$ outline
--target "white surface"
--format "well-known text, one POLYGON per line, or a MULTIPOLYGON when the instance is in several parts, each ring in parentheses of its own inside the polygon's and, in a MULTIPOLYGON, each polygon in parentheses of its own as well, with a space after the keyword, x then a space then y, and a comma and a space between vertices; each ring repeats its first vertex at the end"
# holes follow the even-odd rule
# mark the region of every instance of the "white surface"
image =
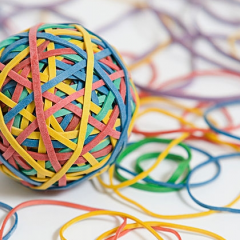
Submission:
MULTIPOLYGON (((67 191, 39 192, 25 188, 2 174, 0 174, 0 200, 14 207, 23 201, 35 199, 52 199, 68 201, 95 207, 126 212, 138 217, 142 220, 152 220, 167 221, 162 219, 156 219, 146 215, 122 201, 114 195, 105 193, 96 181, 86 182, 67 191)), ((161 27, 156 18, 147 11, 125 21, 114 29, 100 34, 121 51, 129 51, 133 53, 142 53, 154 44, 167 39, 167 35, 161 27)), ((11 240, 26 240, 59 239, 58 230, 67 221, 84 212, 73 209, 51 206, 30 207, 19 212, 19 224, 16 233, 12 236, 11 240)), ((67 13, 82 20, 85 26, 94 31, 131 8, 126 4, 115 1, 86 0, 78 1, 61 8, 67 13)), ((239 186, 240 176, 239 172, 240 166, 239 158, 222 161, 222 173, 218 180, 206 186, 193 190, 196 196, 201 200, 207 203, 221 206, 231 201, 239 192, 239 186)), ((175 193, 149 193, 130 188, 121 190, 124 194, 138 201, 157 213, 169 215, 176 214, 192 213, 204 210, 192 203, 185 190, 175 193)), ((176 223, 197 227, 215 232, 229 240, 238 240, 240 236, 239 224, 240 220, 240 215, 227 213, 221 213, 202 218, 170 221, 176 223)), ((189 55, 180 48, 174 46, 157 55, 154 59, 161 77, 160 81, 189 72, 189 55)), ((87 239, 94 239, 102 232, 116 226, 121 220, 117 218, 100 216, 74 225, 65 234, 68 240, 87 239)), ((218 78, 208 77, 198 82, 190 89, 191 93, 198 93, 204 91, 203 95, 224 95, 239 93, 239 82, 229 78, 218 78), (210 88, 205 91, 206 83, 210 88)), ((50 22, 48 21, 62 22, 64 21, 50 14, 41 15, 34 12, 30 14, 23 14, 12 20, 13 26, 16 25, 20 31, 39 21, 50 22)), ((150 129, 168 129, 177 126, 177 122, 164 116, 151 115, 138 121, 144 128, 151 120, 150 129)), ((165 181, 176 165, 170 162, 163 162, 152 176, 165 181)), ((198 145, 215 155, 231 152, 230 149, 200 142, 195 145, 198 145)), ((130 240, 155 239, 145 230, 137 230, 127 235, 123 239, 130 240)), ((162 1, 157 1, 160 7, 169 9, 170 6, 173 12, 178 12, 185 8, 180 1, 162 1)), ((145 81, 150 78, 150 72, 147 66, 133 73, 134 80, 145 81)), ((197 175, 194 180, 206 179, 215 173, 215 167, 203 168, 197 175)), ((217 23, 209 21, 206 16, 200 16, 203 22, 207 19, 208 23, 203 26, 212 29, 220 29, 217 23)), ((205 160, 203 156, 194 152, 192 163, 192 167, 205 160)), ((187 240, 208 239, 200 236, 181 233, 182 239, 187 240)), ((214 67, 199 61, 198 67, 202 69, 214 67)), ((239 119, 238 108, 233 108, 234 119, 239 119)), ((165 240, 175 239, 172 235, 162 234, 165 240)), ((155 151, 159 150, 159 145, 152 145, 151 149, 155 151)), ((206 51, 210 47, 203 44, 200 49, 206 51)), ((147 148, 139 150, 138 154, 146 152, 147 148)), ((0 210, 0 221, 4 216, 4 212, 0 210)), ((29 3, 34 1, 20 1, 24 3, 29 3)), ((234 15, 236 9, 230 9, 234 15)), ((240 208, 240 202, 234 206, 240 208)), ((40 1, 44 3, 49 1, 40 1)), ((173 151, 181 151, 177 149, 173 151)))

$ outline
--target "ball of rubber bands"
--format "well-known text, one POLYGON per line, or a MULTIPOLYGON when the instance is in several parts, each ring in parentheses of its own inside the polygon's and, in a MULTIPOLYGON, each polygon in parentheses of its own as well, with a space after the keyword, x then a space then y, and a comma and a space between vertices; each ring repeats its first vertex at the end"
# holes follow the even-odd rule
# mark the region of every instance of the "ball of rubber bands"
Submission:
POLYGON ((78 24, 38 24, 38 25, 6 39, 0 43, 0 150, 0 170, 10 177, 31 188, 40 190, 51 189, 63 189, 84 181, 104 172, 116 159, 121 151, 125 146, 135 118, 138 106, 138 98, 133 82, 129 78, 129 74, 120 56, 115 49, 100 37, 78 24))

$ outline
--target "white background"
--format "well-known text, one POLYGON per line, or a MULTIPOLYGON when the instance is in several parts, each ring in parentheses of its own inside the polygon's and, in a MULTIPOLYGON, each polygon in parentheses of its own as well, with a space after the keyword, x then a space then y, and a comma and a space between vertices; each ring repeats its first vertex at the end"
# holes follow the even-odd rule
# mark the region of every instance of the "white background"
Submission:
MULTIPOLYGON (((99 186, 97 180, 86 182, 72 189, 64 191, 40 192, 26 188, 0 173, 0 200, 14 207, 23 201, 35 199, 51 199, 68 201, 94 207, 120 211, 131 214, 145 221, 151 220, 168 221, 150 217, 122 201, 113 194, 108 193, 99 186)), ((126 20, 112 29, 101 33, 101 35, 122 52, 129 52, 137 54, 143 53, 153 45, 162 42, 168 38, 155 16, 148 11, 144 11, 134 17, 126 20)), ((19 211, 19 225, 16 233, 12 236, 11 240, 26 240, 59 239, 58 232, 61 226, 71 219, 83 213, 78 210, 52 206, 40 206, 29 208, 19 211)), ((99 29, 125 12, 131 9, 130 5, 111 0, 81 0, 59 8, 64 12, 76 18, 88 28, 94 31, 99 29)), ((207 203, 220 206, 227 204, 239 194, 240 168, 239 158, 233 158, 221 162, 222 173, 218 180, 206 186, 194 189, 193 193, 201 200, 207 203)), ((124 194, 138 201, 151 210, 161 214, 169 215, 200 212, 204 210, 193 203, 185 190, 172 193, 150 193, 130 188, 121 190, 124 194)), ((169 221, 175 223, 198 227, 215 232, 229 240, 240 240, 240 218, 239 214, 219 213, 206 217, 191 219, 169 221)), ((154 61, 160 74, 159 81, 163 81, 173 77, 182 75, 190 71, 189 54, 177 46, 173 46, 155 56, 154 61)), ((191 86, 188 92, 210 96, 221 96, 239 93, 240 85, 236 79, 228 77, 204 77, 191 86)), ((64 235, 70 240, 85 239, 94 239, 103 232, 118 225, 122 219, 111 217, 104 217, 100 216, 74 225, 64 235)), ((64 20, 50 13, 44 12, 32 11, 20 15, 12 19, 10 33, 22 30, 40 21, 49 22, 64 22, 64 20)), ((138 121, 138 125, 145 129, 153 130, 158 129, 171 129, 178 126, 176 121, 164 116, 152 114, 138 121)), ((236 30, 217 23, 203 14, 199 13, 199 18, 203 28, 210 32, 231 33, 236 30)), ((155 2, 159 7, 181 15, 190 10, 180 1, 175 0, 167 1, 159 0, 155 2)), ((162 163, 154 172, 152 176, 160 180, 166 180, 176 167, 174 163, 168 161, 162 163)), ((227 153, 232 151, 231 149, 201 142, 193 143, 215 155, 227 153)), ((152 74, 147 66, 140 69, 132 73, 134 81, 146 82, 152 74)), ((216 170, 214 165, 203 169, 197 173, 193 181, 203 181, 214 175, 216 170)), ((122 238, 139 240, 155 238, 145 230, 137 230, 122 238)), ((238 17, 239 9, 229 8, 219 4, 216 11, 226 17, 238 17)), ((206 43, 200 43, 198 49, 209 56, 219 59, 217 54, 206 43)), ((207 159, 202 155, 194 152, 191 167, 207 159)), ((190 235, 181 231, 181 235, 184 240, 208 239, 202 236, 190 235)), ((199 69, 211 69, 215 67, 198 60, 197 65, 199 69)), ((237 124, 239 122, 238 107, 230 109, 237 124)), ((165 146, 151 145, 152 151, 158 151, 165 146)), ((166 240, 174 239, 173 235, 163 233, 162 235, 166 240)), ((137 156, 135 155, 125 161, 126 166, 131 166, 131 160, 137 156)), ((138 151, 138 155, 149 150, 146 146, 138 151)), ((239 64, 230 62, 226 62, 237 69, 239 64)), ((0 221, 4 218, 5 212, 0 210, 0 221)), ((177 148, 172 151, 184 154, 182 150, 177 148)), ((32 2, 23 0, 20 2, 28 4, 32 2)), ((186 104, 193 105, 193 102, 185 101, 186 104)), ((6 13, 12 9, 3 8, 6 13)), ((202 121, 199 121, 200 126, 204 126, 202 121)), ((136 135, 130 138, 137 139, 136 135)), ((194 14, 191 9, 189 14, 194 14)), ((42 4, 49 2, 44 0, 42 4)), ((104 180, 108 175, 104 174, 104 180)), ((240 207, 239 203, 234 206, 240 207)), ((148 162, 145 167, 150 166, 148 162)), ((224 120, 219 122, 224 124, 224 120)))

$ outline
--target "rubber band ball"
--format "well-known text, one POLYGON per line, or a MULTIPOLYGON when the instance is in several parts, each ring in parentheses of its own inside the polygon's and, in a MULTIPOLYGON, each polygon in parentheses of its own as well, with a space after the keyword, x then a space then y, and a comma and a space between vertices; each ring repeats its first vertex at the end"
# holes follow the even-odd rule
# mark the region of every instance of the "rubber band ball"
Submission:
POLYGON ((39 190, 54 189, 65 189, 98 175, 107 170, 114 162, 127 143, 138 108, 138 97, 133 83, 129 76, 126 66, 115 49, 100 37, 78 24, 39 24, 4 40, 0 44, 0 140, 0 171, 28 187, 39 190))

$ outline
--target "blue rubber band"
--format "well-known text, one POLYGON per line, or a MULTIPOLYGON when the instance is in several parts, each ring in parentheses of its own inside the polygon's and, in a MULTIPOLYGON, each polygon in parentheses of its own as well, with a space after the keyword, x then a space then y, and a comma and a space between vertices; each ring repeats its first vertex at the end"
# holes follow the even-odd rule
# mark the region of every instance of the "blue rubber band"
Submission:
POLYGON ((213 157, 206 161, 198 165, 194 168, 192 170, 189 174, 186 183, 186 188, 190 197, 192 198, 192 200, 200 206, 206 208, 210 210, 218 211, 222 211, 234 213, 240 213, 240 209, 233 208, 227 207, 219 207, 206 204, 200 201, 192 195, 191 190, 190 191, 191 186, 190 181, 192 174, 201 168, 211 163, 215 163, 221 160, 237 156, 240 156, 240 153, 234 153, 230 154, 222 155, 215 157, 213 157))

